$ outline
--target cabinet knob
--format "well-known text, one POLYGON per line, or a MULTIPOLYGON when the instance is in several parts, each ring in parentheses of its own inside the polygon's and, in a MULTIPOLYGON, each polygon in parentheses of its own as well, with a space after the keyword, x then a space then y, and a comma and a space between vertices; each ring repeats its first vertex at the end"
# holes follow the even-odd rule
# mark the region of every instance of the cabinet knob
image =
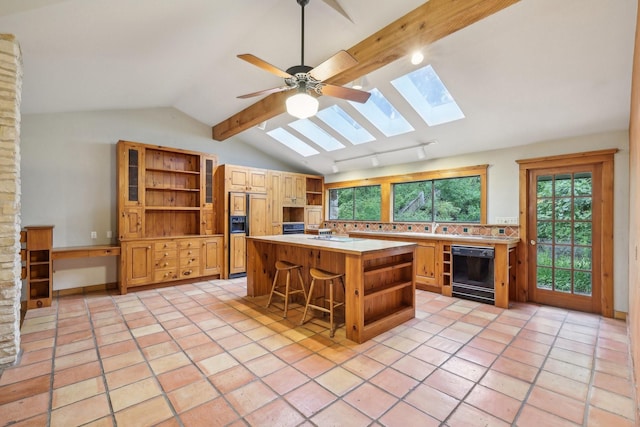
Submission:
POLYGON ((530 239, 530 244, 533 246, 535 246, 537 242, 536 241, 532 239, 531 241, 530 239))
POLYGON ((151 246, 147 246, 147 249, 151 249, 151 246))
POLYGON ((168 253, 165 252, 164 255, 166 258, 168 255, 168 253))
POLYGON ((191 274, 193 272, 190 270, 186 271, 185 272, 184 270, 183 275, 187 276, 191 274))

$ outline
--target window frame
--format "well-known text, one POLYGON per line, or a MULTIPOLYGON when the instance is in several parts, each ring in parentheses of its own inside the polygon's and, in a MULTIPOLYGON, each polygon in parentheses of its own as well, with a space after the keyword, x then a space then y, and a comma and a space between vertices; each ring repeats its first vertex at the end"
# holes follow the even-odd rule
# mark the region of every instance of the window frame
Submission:
MULTIPOLYGON (((368 184, 351 187, 337 187, 327 191, 326 196, 327 204, 327 208, 326 217, 330 221, 347 221, 370 222, 377 222, 382 219, 355 220, 355 211, 357 207, 356 193, 356 189, 360 188, 371 187, 376 187, 380 188, 380 197, 382 201, 382 190, 380 185, 376 184, 368 184), (330 194, 332 190, 347 190, 349 189, 353 190, 353 200, 352 219, 343 219, 345 218, 338 219, 334 219, 330 217, 331 213, 331 199, 330 194)), ((382 211, 380 211, 380 218, 382 218, 382 211)))
MULTIPOLYGON (((329 191, 333 189, 363 186, 380 185, 381 199, 381 216, 380 221, 360 221, 354 220, 350 222, 370 222, 393 223, 393 201, 392 184, 401 183, 449 178, 476 176, 480 177, 481 192, 480 199, 480 222, 475 224, 482 225, 487 224, 487 176, 488 164, 440 170, 410 173, 400 175, 386 176, 328 183, 325 182, 324 188, 325 192, 325 200, 328 200, 329 191)), ((329 218, 328 203, 325 209, 325 218, 329 218)), ((408 221, 396 221, 396 223, 404 223, 408 221)), ((460 224, 457 222, 451 224, 460 224)))

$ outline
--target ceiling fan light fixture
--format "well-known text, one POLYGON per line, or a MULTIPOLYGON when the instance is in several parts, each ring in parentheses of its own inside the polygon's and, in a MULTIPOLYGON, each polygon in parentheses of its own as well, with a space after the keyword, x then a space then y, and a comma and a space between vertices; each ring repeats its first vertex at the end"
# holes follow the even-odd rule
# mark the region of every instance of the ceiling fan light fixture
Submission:
POLYGON ((303 119, 313 116, 318 112, 319 102, 315 97, 303 92, 299 92, 291 96, 286 99, 286 108, 288 113, 296 118, 303 119))

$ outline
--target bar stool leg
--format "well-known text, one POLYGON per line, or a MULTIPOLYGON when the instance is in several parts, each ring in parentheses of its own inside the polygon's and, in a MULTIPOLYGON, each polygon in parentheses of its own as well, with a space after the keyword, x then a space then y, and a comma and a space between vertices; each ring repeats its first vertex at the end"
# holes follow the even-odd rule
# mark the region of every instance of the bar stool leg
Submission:
POLYGON ((273 283, 271 289, 269 298, 266 308, 269 308, 271 304, 275 288, 276 288, 277 283, 277 279, 280 271, 278 270, 275 271, 273 283))
POLYGON ((330 322, 331 328, 330 333, 330 337, 333 338, 335 333, 334 312, 334 307, 333 303, 334 297, 334 281, 330 279, 329 284, 329 298, 330 318, 330 322))
POLYGON ((290 285, 290 270, 287 270, 285 285, 284 309, 284 313, 283 318, 287 318, 288 308, 289 295, 290 285))
POLYGON ((305 310, 304 310, 302 319, 300 323, 300 325, 304 324, 307 314, 309 308, 309 304, 312 297, 315 283, 315 278, 313 278, 310 285, 309 292, 306 296, 305 310))

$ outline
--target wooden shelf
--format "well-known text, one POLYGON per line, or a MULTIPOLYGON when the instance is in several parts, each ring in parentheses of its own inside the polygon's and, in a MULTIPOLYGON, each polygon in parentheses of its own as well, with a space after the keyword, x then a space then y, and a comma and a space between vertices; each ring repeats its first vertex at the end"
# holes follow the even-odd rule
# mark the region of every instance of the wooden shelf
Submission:
POLYGON ((175 191, 188 192, 192 192, 199 193, 201 189, 197 188, 188 188, 168 187, 146 187, 145 190, 148 191, 175 191))
POLYGON ((167 173, 175 173, 193 175, 200 175, 201 172, 199 171, 176 170, 172 169, 151 168, 150 168, 149 167, 145 168, 145 171, 149 171, 167 173))
POLYGON ((179 211, 194 212, 198 212, 200 211, 200 207, 195 207, 173 206, 148 206, 148 204, 145 208, 146 211, 179 211))
POLYGON ((365 329, 374 329, 385 323, 389 322, 389 318, 398 317, 409 314, 413 317, 413 314, 415 310, 414 307, 408 305, 404 305, 400 307, 393 307, 393 309, 381 313, 375 316, 365 319, 365 329))
POLYGON ((365 292, 365 301, 372 298, 376 297, 380 297, 393 292, 412 286, 412 282, 410 281, 402 281, 386 284, 386 285, 370 289, 365 292))
POLYGON ((364 271, 365 276, 373 274, 379 274, 388 271, 390 271, 412 266, 412 261, 400 263, 392 263, 375 266, 368 268, 364 271))

